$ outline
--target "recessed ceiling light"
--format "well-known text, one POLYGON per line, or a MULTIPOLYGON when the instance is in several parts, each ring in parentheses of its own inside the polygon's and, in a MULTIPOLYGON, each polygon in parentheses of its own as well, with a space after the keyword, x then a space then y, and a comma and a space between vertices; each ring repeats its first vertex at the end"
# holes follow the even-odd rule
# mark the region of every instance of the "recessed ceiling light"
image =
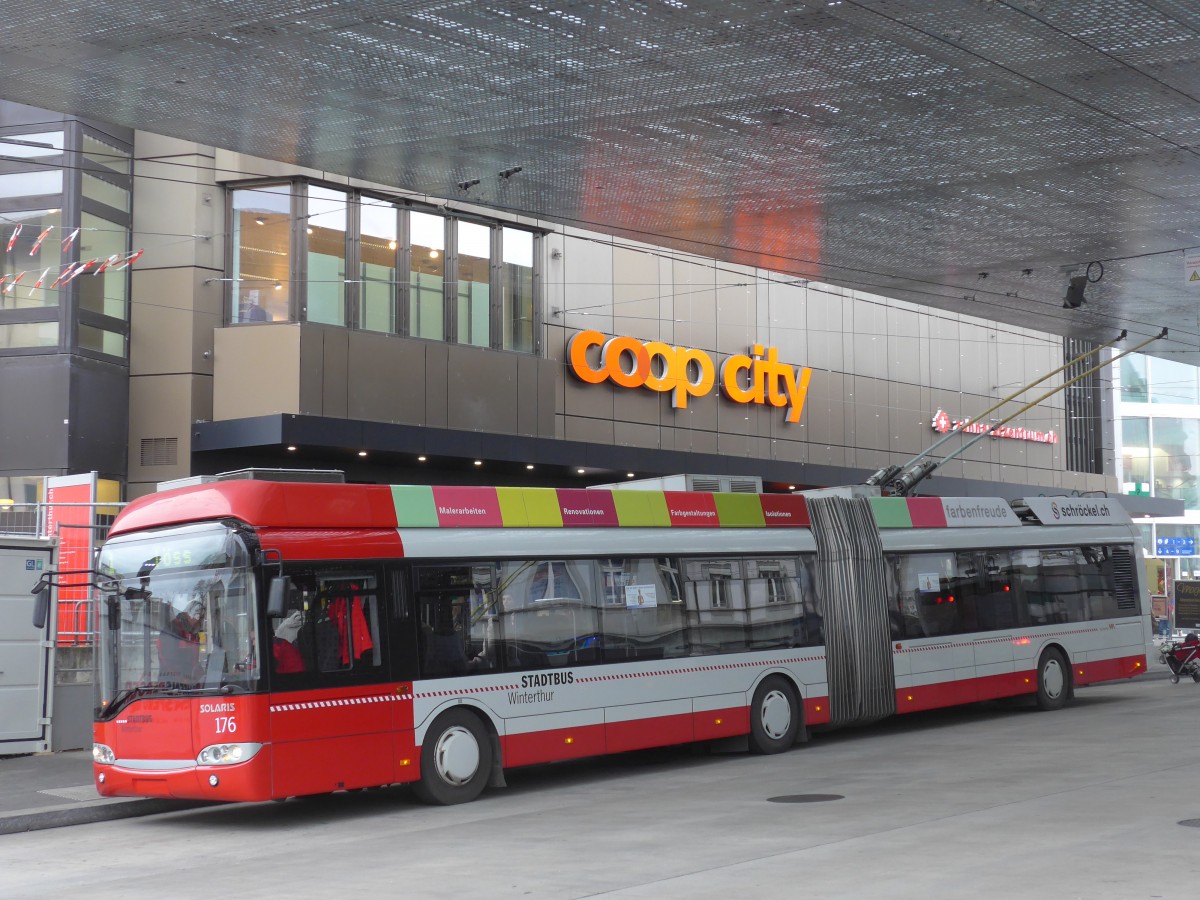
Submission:
POLYGON ((532 470, 534 469, 534 465, 532 464, 527 464, 526 467, 527 470, 532 470))
POLYGON ((577 473, 581 475, 586 473, 584 468, 577 468, 577 473))
POLYGON ((388 248, 391 250, 395 250, 397 247, 397 242, 394 240, 390 240, 388 243, 388 248))
POLYGON ((796 490, 796 486, 794 485, 789 485, 788 488, 790 490, 796 490))
POLYGON ((263 217, 259 216, 254 220, 257 225, 265 225, 266 221, 263 217))
POLYGON ((365 457, 368 455, 366 450, 362 451, 359 451, 358 454, 361 457, 365 457))
POLYGON ((430 259, 437 259, 441 253, 437 249, 431 249, 428 254, 430 259))
POLYGON ((290 452, 294 452, 298 448, 294 445, 290 445, 286 449, 290 452))
POLYGON ((475 460, 474 463, 475 466, 482 466, 482 460, 475 460))
POLYGON ((427 460, 427 456, 422 455, 417 458, 419 462, 424 462, 427 460))

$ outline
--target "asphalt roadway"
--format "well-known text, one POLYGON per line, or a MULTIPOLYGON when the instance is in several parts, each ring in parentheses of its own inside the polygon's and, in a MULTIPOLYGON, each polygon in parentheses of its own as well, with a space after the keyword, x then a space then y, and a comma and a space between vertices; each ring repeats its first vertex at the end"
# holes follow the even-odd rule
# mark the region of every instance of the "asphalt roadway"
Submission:
POLYGON ((1200 871, 1200 684, 1172 684, 1153 670, 1148 678, 1080 690, 1072 707, 1047 714, 1026 706, 991 704, 897 718, 868 727, 818 735, 811 743, 778 756, 722 755, 695 748, 679 748, 513 771, 506 790, 490 791, 473 804, 447 808, 422 807, 402 787, 279 803, 196 806, 147 800, 100 800, 90 794, 90 759, 81 753, 0 758, 0 897, 10 900, 80 895, 96 898, 230 897, 247 898, 413 897, 822 898, 1193 898, 1200 871))

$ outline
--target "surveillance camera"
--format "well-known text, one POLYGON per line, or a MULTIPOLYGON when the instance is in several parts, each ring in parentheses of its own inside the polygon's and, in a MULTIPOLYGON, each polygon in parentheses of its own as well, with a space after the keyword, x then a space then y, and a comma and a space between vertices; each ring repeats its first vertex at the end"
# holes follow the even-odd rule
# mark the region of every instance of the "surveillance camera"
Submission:
POLYGON ((502 178, 507 179, 522 171, 523 167, 521 166, 514 166, 501 171, 498 175, 502 178))
POLYGON ((462 190, 467 190, 472 187, 478 185, 480 181, 479 177, 474 179, 460 181, 457 186, 462 190))

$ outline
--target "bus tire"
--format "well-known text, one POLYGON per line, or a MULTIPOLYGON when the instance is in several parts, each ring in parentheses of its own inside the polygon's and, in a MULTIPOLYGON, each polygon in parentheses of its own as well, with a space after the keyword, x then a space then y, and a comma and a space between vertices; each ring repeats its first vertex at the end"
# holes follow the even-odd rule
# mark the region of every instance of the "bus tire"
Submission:
POLYGON ((479 717, 464 709, 455 708, 440 715, 426 733, 421 752, 421 777, 412 788, 420 801, 433 805, 450 805, 469 802, 477 798, 486 786, 492 767, 492 747, 487 731, 479 717))
POLYGON ((765 678, 754 692, 750 713, 750 745, 752 752, 763 754, 779 753, 791 747, 795 742, 801 723, 800 709, 795 690, 785 678, 776 675, 765 678))
POLYGON ((1066 705, 1071 695, 1071 671, 1061 651, 1054 647, 1050 647, 1043 652, 1038 662, 1037 693, 1036 698, 1038 707, 1043 710, 1058 710, 1066 705))

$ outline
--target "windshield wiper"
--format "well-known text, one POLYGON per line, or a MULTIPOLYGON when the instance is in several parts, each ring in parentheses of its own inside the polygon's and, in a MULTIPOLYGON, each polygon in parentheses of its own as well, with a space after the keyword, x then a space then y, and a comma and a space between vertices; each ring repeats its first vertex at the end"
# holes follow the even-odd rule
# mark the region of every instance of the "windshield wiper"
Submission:
POLYGON ((113 715, 127 704, 128 702, 137 697, 150 692, 153 688, 142 686, 134 686, 118 691, 114 696, 104 710, 104 715, 109 716, 113 715))
POLYGON ((146 696, 198 696, 212 694, 227 694, 246 691, 244 687, 232 684, 217 686, 186 687, 178 683, 174 684, 158 684, 134 686, 118 691, 106 707, 104 713, 105 717, 113 715, 135 698, 146 696))
POLYGON ((162 689, 162 694, 172 696, 199 695, 215 693, 224 694, 232 693, 236 687, 232 683, 220 686, 205 686, 189 688, 180 686, 162 689))

